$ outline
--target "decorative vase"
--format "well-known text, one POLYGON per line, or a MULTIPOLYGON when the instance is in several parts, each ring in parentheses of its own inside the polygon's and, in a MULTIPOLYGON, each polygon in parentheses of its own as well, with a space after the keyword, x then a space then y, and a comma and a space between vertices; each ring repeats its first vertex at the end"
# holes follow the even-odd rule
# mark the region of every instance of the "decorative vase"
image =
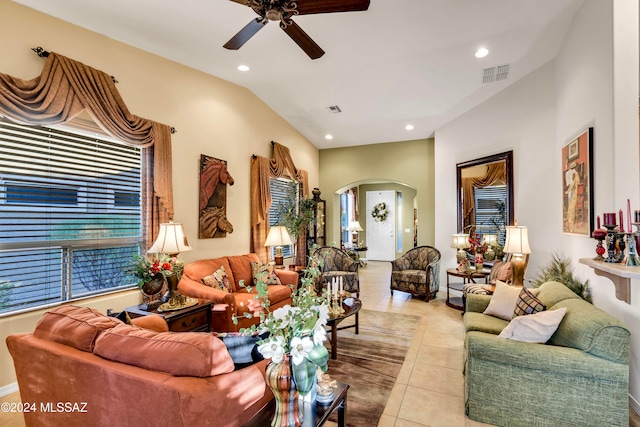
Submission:
POLYGON ((482 271, 484 267, 484 259, 483 254, 476 254, 475 257, 475 267, 476 271, 482 271))
POLYGON ((275 363, 271 362, 266 369, 266 381, 274 394, 276 407, 275 411, 271 424, 272 427, 298 427, 302 425, 302 413, 298 402, 299 394, 292 376, 290 356, 285 354, 283 361, 279 363, 275 363))
POLYGON ((143 297, 142 305, 139 307, 143 310, 152 310, 158 307, 162 302, 162 297, 167 287, 167 282, 165 276, 159 273, 154 275, 151 281, 144 283, 140 289, 143 297))

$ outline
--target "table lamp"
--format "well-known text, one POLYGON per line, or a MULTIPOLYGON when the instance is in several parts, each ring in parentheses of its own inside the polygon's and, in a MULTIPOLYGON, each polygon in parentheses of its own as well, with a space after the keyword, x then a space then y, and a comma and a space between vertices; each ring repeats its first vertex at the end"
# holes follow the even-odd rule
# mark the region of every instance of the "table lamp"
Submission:
POLYGON ((525 266, 524 255, 532 253, 531 252, 528 239, 528 230, 526 226, 506 226, 506 235, 504 252, 512 254, 511 263, 512 263, 513 279, 515 285, 520 286, 524 286, 524 274, 525 266))
POLYGON ((347 227, 347 231, 350 231, 352 234, 352 244, 354 247, 357 246, 359 238, 358 237, 358 232, 363 231, 364 231, 358 221, 351 221, 347 227))
POLYGON ((274 226, 270 228, 269 233, 265 242, 265 246, 276 246, 276 252, 274 258, 277 267, 283 266, 283 261, 282 246, 287 245, 293 244, 288 232, 287 228, 284 226, 274 226))
POLYGON ((463 250, 470 247, 469 234, 459 233, 452 235, 452 242, 451 247, 458 249, 456 256, 457 262, 459 263, 467 257, 467 253, 463 250))
POLYGON ((188 243, 182 224, 171 222, 160 224, 159 232, 157 237, 153 244, 147 253, 152 254, 168 254, 172 259, 172 273, 166 277, 169 289, 165 297, 165 301, 180 294, 176 288, 182 272, 174 270, 175 266, 180 264, 176 263, 175 259, 179 253, 193 250, 188 243))

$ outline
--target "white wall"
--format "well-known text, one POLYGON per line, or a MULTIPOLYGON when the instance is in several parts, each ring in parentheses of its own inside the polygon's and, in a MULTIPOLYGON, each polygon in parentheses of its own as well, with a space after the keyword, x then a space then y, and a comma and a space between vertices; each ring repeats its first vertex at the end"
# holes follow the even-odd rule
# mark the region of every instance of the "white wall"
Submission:
MULTIPOLYGON (((640 297, 628 305, 616 299, 613 284, 608 280, 594 275, 591 269, 578 263, 580 257, 594 257, 595 239, 562 234, 562 213, 561 148, 581 131, 590 126, 594 126, 594 187, 595 213, 615 212, 626 207, 626 198, 632 199, 632 210, 640 209, 639 178, 638 91, 638 43, 639 35, 637 0, 618 0, 611 2, 587 0, 569 28, 561 49, 556 58, 478 107, 436 131, 435 157, 436 171, 436 247, 449 247, 451 233, 456 232, 456 196, 455 163, 514 149, 515 215, 521 225, 528 226, 532 251, 527 277, 535 277, 540 268, 549 262, 551 255, 555 252, 572 257, 577 276, 590 281, 595 305, 616 316, 632 330, 632 349, 630 394, 637 412, 640 399, 640 297)), ((455 266, 453 248, 449 255, 443 254, 443 267, 455 266)))

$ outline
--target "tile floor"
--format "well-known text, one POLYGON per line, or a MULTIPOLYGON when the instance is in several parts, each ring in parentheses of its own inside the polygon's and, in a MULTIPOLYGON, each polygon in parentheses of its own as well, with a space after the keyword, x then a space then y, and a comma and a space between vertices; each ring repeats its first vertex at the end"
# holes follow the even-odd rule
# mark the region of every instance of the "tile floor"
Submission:
MULTIPOLYGON (((386 262, 369 262, 367 266, 360 270, 361 294, 363 305, 367 309, 415 315, 421 317, 420 325, 414 339, 378 427, 452 427, 487 426, 469 419, 464 414, 464 381, 462 373, 463 361, 463 339, 464 335, 461 312, 445 305, 446 289, 443 285, 436 299, 428 303, 411 297, 407 294, 397 291, 392 298, 389 291, 390 273, 390 264, 386 262)), ((4 427, 24 427, 21 417, 0 413, 0 424, 4 427)), ((0 402, 20 401, 18 393, 0 398, 0 402)), ((640 417, 633 413, 629 425, 633 427, 640 427, 640 417)))

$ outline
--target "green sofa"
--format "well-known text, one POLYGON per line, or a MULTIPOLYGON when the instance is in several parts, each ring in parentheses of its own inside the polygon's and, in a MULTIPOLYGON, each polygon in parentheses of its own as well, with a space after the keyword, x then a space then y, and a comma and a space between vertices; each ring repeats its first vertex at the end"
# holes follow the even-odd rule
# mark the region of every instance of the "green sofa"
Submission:
POLYGON ((560 282, 549 282, 542 285, 537 297, 551 310, 566 307, 567 311, 556 332, 546 344, 525 343, 496 337, 509 322, 483 314, 491 296, 468 294, 464 318, 465 335, 465 411, 472 420, 502 426, 629 426, 628 404, 630 332, 620 321, 580 298, 560 282))

